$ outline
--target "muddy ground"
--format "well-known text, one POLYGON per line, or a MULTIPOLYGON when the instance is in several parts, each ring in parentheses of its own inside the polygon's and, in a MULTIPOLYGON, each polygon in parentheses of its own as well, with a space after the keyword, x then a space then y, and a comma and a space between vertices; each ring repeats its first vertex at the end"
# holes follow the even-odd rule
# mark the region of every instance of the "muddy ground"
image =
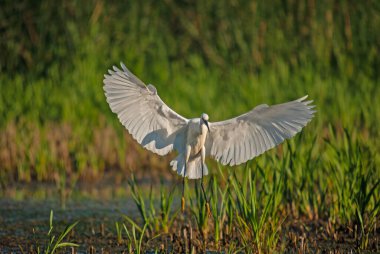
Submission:
MULTIPOLYGON (((37 247, 43 248, 48 242, 49 219, 50 211, 54 210, 54 232, 58 234, 69 224, 79 220, 79 223, 69 235, 66 240, 79 244, 78 248, 68 248, 62 253, 128 253, 127 243, 125 239, 118 243, 115 226, 115 222, 123 222, 123 213, 133 218, 139 218, 138 210, 132 199, 126 183, 121 183, 116 186, 108 183, 100 183, 92 188, 84 187, 78 187, 71 192, 69 198, 62 205, 62 199, 55 185, 21 185, 13 186, 3 191, 0 201, 0 253, 37 253, 37 247)), ((345 227, 333 227, 330 222, 317 219, 299 218, 298 219, 287 217, 281 227, 278 251, 292 253, 302 253, 306 252, 321 253, 357 253, 358 249, 357 235, 359 231, 355 228, 345 227)), ((191 214, 180 214, 168 234, 163 234, 145 244, 145 251, 163 250, 167 252, 179 253, 191 249, 201 252, 206 251, 210 253, 226 251, 230 245, 240 240, 237 232, 229 231, 220 242, 218 247, 212 240, 212 232, 207 236, 205 241, 198 231, 194 219, 191 214)), ((368 253, 380 251, 380 229, 376 228, 370 238, 369 243, 368 253)), ((179 195, 175 200, 173 206, 179 208, 180 200, 179 195)), ((176 184, 175 181, 167 184, 176 184)), ((149 241, 145 237, 144 242, 149 241)))

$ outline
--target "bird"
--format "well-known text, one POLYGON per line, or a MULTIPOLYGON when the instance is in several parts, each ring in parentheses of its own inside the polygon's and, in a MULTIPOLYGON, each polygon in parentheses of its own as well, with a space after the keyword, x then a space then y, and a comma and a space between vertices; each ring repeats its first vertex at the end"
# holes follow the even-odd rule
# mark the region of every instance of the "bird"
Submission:
POLYGON ((159 155, 163 156, 175 150, 178 155, 169 163, 173 170, 183 177, 181 206, 183 212, 185 208, 184 188, 185 178, 192 179, 201 179, 201 188, 206 201, 207 209, 210 215, 209 205, 203 185, 203 177, 209 174, 205 161, 205 157, 211 157, 224 165, 234 166, 244 163, 260 155, 300 132, 311 120, 316 112, 311 100, 306 100, 307 96, 288 102, 270 106, 266 104, 258 105, 248 112, 228 120, 215 122, 210 122, 208 114, 204 113, 198 118, 188 119, 180 115, 166 105, 159 96, 155 87, 151 84, 147 85, 137 77, 121 62, 121 70, 116 65, 104 75, 103 88, 106 98, 112 112, 116 113, 119 120, 137 142, 147 149, 159 155))

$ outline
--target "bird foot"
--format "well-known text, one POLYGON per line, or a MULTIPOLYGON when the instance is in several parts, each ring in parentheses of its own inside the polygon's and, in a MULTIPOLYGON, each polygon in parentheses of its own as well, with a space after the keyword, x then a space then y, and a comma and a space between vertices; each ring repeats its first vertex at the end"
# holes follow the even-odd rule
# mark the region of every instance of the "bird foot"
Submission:
POLYGON ((181 210, 183 214, 185 211, 185 200, 184 196, 182 196, 181 203, 181 210))
POLYGON ((209 202, 206 202, 206 208, 208 216, 211 217, 212 215, 210 207, 209 202))

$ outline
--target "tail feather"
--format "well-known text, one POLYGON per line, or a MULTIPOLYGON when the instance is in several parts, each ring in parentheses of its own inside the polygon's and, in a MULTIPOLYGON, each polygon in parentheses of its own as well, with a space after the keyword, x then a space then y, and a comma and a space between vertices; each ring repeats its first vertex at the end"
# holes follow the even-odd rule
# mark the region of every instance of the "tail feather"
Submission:
MULTIPOLYGON (((202 177, 202 161, 201 156, 198 156, 189 160, 187 164, 186 175, 189 179, 198 179, 202 177)), ((183 177, 184 177, 185 165, 184 155, 183 154, 179 154, 175 159, 171 161, 170 165, 172 166, 173 171, 177 171, 177 173, 183 177)), ((203 166, 203 176, 209 175, 208 174, 208 169, 205 163, 203 166)))

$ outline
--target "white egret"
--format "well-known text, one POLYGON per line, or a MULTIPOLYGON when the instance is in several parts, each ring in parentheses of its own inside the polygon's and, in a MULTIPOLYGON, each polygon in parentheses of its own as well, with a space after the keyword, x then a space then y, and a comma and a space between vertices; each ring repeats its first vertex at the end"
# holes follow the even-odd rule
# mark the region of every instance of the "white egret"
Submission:
MULTIPOLYGON (((186 176, 190 179, 199 179, 208 174, 208 170, 204 159, 209 155, 224 165, 236 165, 241 164, 263 153, 297 134, 312 119, 315 112, 310 104, 313 101, 306 101, 307 96, 286 103, 270 106, 263 104, 242 115, 225 121, 215 122, 209 122, 209 116, 203 112, 200 118, 186 119, 168 107, 160 98, 155 87, 151 83, 147 86, 127 69, 123 63, 121 63, 122 70, 114 66, 104 78, 104 91, 112 112, 116 113, 120 121, 134 138, 139 143, 145 148, 159 155, 165 155, 175 149, 179 155, 170 163, 172 169, 182 176, 184 181, 186 176)), ((182 209, 184 209, 184 193, 182 193, 182 209)), ((201 181, 202 190, 207 201, 202 182, 201 181)))

